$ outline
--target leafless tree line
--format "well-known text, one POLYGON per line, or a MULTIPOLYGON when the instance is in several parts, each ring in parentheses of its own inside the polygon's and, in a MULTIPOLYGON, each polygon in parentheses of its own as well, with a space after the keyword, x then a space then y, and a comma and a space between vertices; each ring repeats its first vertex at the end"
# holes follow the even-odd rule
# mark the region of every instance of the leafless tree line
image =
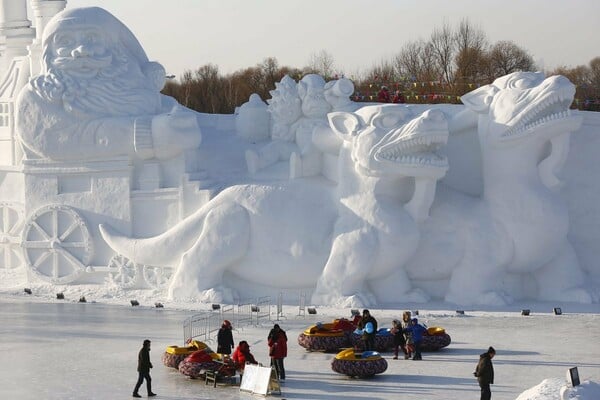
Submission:
MULTIPOLYGON (((408 102, 459 102, 459 96, 480 85, 488 84, 498 77, 517 71, 533 71, 537 68, 530 54, 515 43, 508 41, 489 42, 483 30, 464 18, 455 28, 447 24, 433 30, 428 40, 421 39, 404 43, 395 56, 371 67, 364 72, 354 73, 350 76, 336 66, 330 53, 324 50, 311 54, 307 66, 300 68, 280 66, 276 58, 268 58, 253 67, 246 68, 223 76, 216 65, 207 64, 194 71, 186 71, 178 81, 169 81, 162 92, 174 97, 185 106, 201 112, 226 114, 234 112, 235 108, 246 102, 252 93, 257 93, 265 100, 271 97, 269 93, 286 74, 297 80, 309 73, 317 73, 329 80, 343 75, 354 80, 356 90, 355 101, 373 101, 380 86, 386 85, 392 90, 399 90, 405 94, 408 102)), ((600 111, 600 57, 595 57, 588 66, 562 67, 546 72, 547 75, 560 74, 567 76, 578 87, 574 107, 600 111)))

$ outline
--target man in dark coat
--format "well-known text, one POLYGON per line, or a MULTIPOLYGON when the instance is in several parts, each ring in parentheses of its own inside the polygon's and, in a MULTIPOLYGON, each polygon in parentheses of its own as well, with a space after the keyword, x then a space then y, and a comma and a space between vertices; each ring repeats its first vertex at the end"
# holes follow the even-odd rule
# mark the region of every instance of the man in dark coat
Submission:
POLYGON ((491 392, 490 385, 494 383, 494 372, 493 368, 492 359, 495 355, 495 350, 493 347, 489 347, 488 351, 480 355, 480 358, 475 371, 474 374, 477 378, 481 389, 481 400, 491 400, 491 392))
POLYGON ((152 392, 151 388, 151 384, 150 369, 154 367, 150 361, 150 353, 151 341, 147 339, 143 341, 143 346, 138 355, 138 365, 137 369, 138 373, 138 380, 135 386, 133 393, 133 397, 140 398, 138 391, 143 382, 144 378, 146 381, 148 397, 156 396, 156 394, 152 392))
POLYGON ((224 320, 222 325, 217 335, 217 353, 230 355, 234 346, 234 341, 232 333, 232 326, 229 320, 224 320))
POLYGON ((363 330, 363 338, 366 351, 371 351, 375 350, 375 340, 378 327, 376 319, 370 314, 369 310, 365 309, 363 311, 362 317, 358 324, 358 329, 363 330), (369 323, 371 324, 368 330, 367 326, 369 323))

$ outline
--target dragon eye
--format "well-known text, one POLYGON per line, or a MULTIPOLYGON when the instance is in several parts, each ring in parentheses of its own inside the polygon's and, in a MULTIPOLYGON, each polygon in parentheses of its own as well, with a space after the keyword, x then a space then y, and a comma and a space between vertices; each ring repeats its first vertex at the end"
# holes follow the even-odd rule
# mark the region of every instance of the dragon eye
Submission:
POLYGON ((396 112, 391 113, 387 113, 381 114, 373 120, 373 125, 379 128, 384 129, 390 129, 397 126, 407 119, 410 113, 406 110, 396 110, 396 112))
POLYGON ((525 89, 529 88, 533 86, 532 83, 533 83, 531 79, 526 78, 522 78, 515 81, 512 86, 517 89, 525 89))

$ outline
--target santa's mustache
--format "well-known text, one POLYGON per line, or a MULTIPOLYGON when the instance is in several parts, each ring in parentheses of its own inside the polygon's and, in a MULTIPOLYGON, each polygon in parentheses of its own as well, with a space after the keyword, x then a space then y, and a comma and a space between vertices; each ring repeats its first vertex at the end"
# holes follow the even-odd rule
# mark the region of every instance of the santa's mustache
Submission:
POLYGON ((52 62, 53 65, 60 68, 77 69, 98 69, 105 68, 111 65, 112 61, 112 55, 106 55, 108 56, 92 57, 89 56, 85 57, 56 57, 52 62))

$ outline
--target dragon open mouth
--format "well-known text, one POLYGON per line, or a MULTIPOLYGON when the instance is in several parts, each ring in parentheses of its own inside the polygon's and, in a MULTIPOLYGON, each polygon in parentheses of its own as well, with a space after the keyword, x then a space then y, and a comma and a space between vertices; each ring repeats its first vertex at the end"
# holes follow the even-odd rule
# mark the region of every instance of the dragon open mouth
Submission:
POLYGON ((571 110, 569 108, 572 101, 572 96, 566 95, 559 93, 551 93, 543 100, 534 105, 529 109, 524 111, 519 119, 514 126, 502 134, 502 138, 511 138, 521 135, 542 125, 560 120, 565 120, 572 116, 571 110))
POLYGON ((408 167, 447 168, 448 164, 446 157, 437 154, 438 150, 447 143, 448 137, 447 122, 442 112, 438 110, 428 110, 419 117, 414 119, 400 129, 389 133, 376 145, 373 154, 374 161, 381 163, 394 163, 399 166, 408 167))
POLYGON ((436 153, 440 148, 446 144, 448 138, 447 134, 433 135, 421 136, 403 140, 396 143, 391 143, 380 148, 375 154, 375 159, 380 162, 390 162, 399 163, 407 165, 422 166, 445 167, 447 164, 447 158, 436 153))

